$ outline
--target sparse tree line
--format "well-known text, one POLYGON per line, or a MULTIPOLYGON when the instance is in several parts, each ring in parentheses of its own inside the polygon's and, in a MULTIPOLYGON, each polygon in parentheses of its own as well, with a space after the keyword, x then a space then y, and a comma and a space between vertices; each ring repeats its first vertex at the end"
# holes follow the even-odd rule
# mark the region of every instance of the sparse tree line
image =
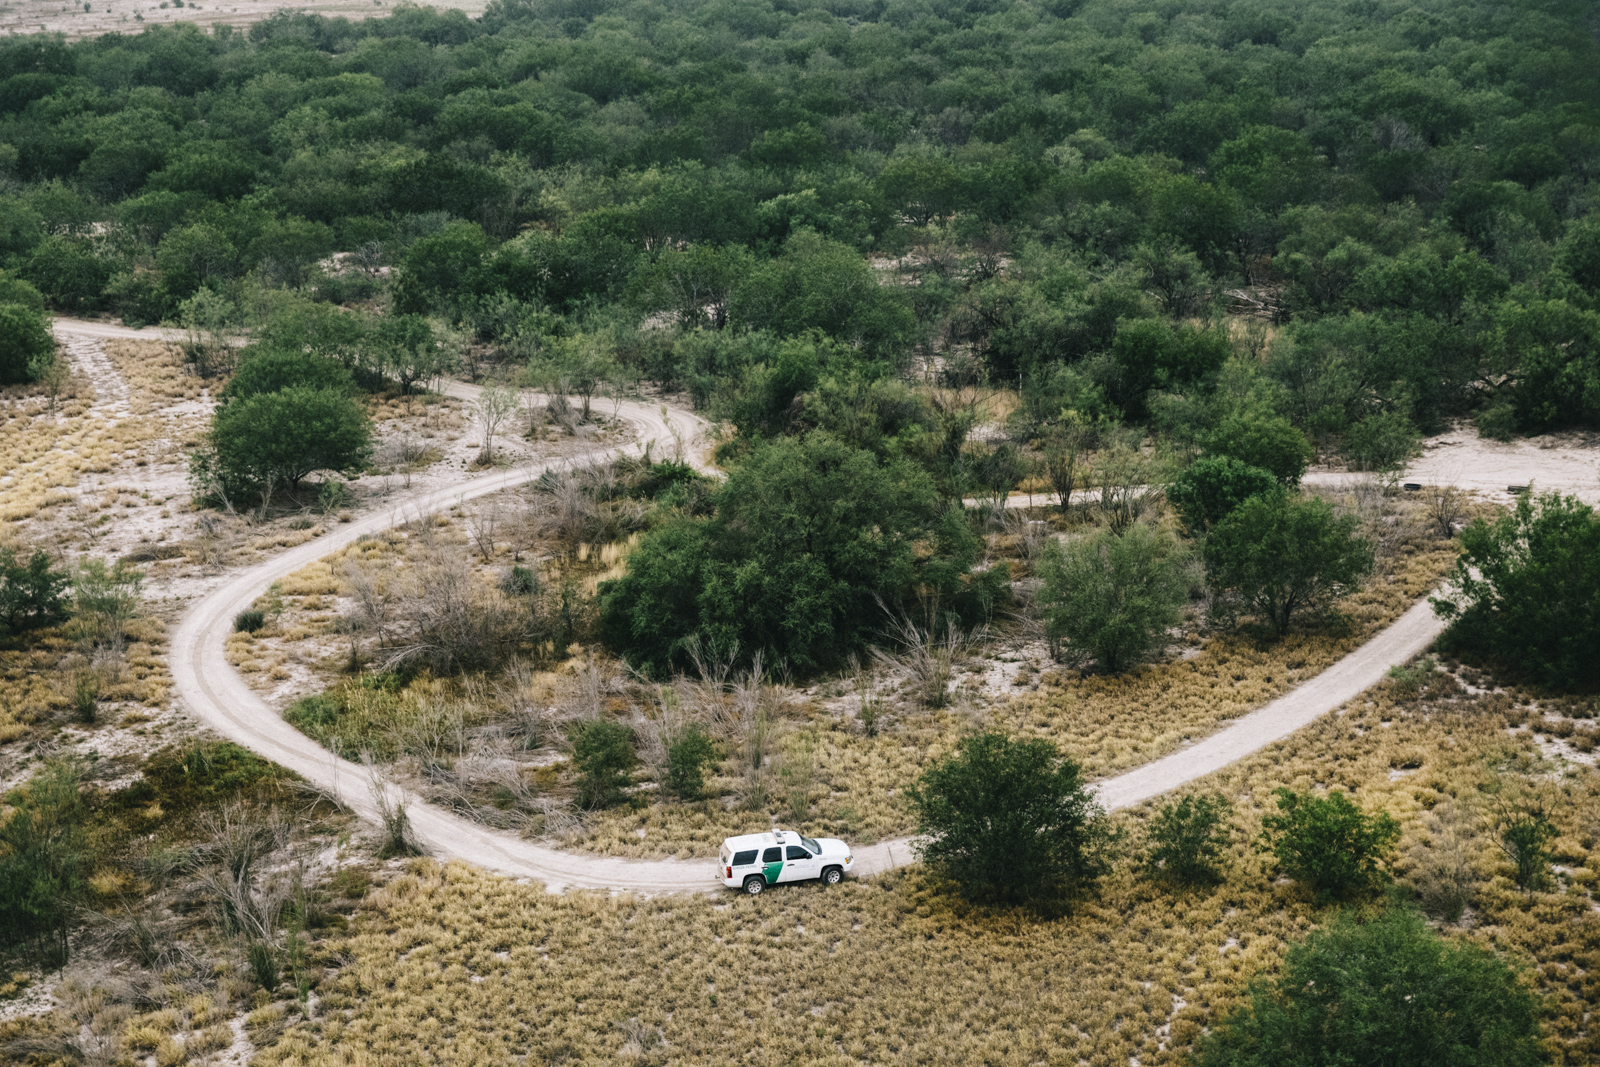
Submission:
MULTIPOLYGON (((1253 847, 1273 860, 1271 873, 1299 884, 1318 904, 1344 905, 1328 925, 1289 949, 1276 977, 1255 979, 1241 1004, 1197 1041, 1192 1061, 1202 1067, 1228 1065, 1455 1062, 1502 1065, 1541 1063, 1538 999, 1503 958, 1469 941, 1441 938, 1391 882, 1400 825, 1385 812, 1367 812, 1338 790, 1301 792, 1279 787, 1253 847)), ((922 838, 917 851, 931 874, 981 905, 1057 909, 1094 894, 1095 883, 1117 862, 1131 862, 1170 892, 1205 892, 1225 878, 1236 830, 1231 803, 1221 794, 1192 793, 1157 804, 1145 819, 1141 841, 1115 829, 1096 803, 1077 764, 1046 741, 985 732, 964 737, 953 754, 929 767, 908 792, 922 838)), ((1513 883, 1530 895, 1550 885, 1552 825, 1548 795, 1511 777, 1487 796, 1482 822, 1510 868, 1513 883)), ((1457 848, 1427 858, 1408 889, 1430 914, 1453 924, 1460 916, 1477 874, 1457 848)))

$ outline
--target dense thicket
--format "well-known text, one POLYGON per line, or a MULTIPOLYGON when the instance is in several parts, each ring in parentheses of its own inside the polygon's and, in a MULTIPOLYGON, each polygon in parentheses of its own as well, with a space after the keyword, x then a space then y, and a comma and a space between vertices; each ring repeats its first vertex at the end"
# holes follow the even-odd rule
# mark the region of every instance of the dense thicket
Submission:
POLYGON ((1008 587, 1003 563, 979 575, 968 574, 982 545, 959 509, 941 508, 931 477, 905 458, 884 461, 823 431, 796 440, 784 438, 758 446, 715 491, 713 516, 675 515, 645 537, 630 556, 628 574, 600 586, 601 627, 609 644, 642 669, 658 672, 689 665, 693 641, 718 658, 764 650, 784 666, 803 672, 840 663, 861 644, 882 633, 920 597, 967 621, 983 618, 1008 587))
MULTIPOLYGON (((1446 415, 1481 405, 1498 432, 1600 421, 1600 225, 1590 219, 1600 144, 1596 51, 1584 6, 1572 0, 1120 3, 917 0, 691 0, 535 4, 497 0, 481 19, 416 7, 359 23, 284 12, 241 33, 176 26, 79 42, 13 37, 0 44, 0 265, 23 272, 61 310, 112 309, 133 320, 166 317, 202 286, 224 290, 246 274, 334 299, 370 295, 386 262, 397 309, 463 320, 485 339, 531 344, 603 314, 629 324, 653 312, 686 326, 822 333, 890 360, 937 339, 977 355, 992 376, 1181 429, 1204 414, 1181 402, 1216 376, 1230 351, 1225 337, 1190 320, 1225 299, 1257 307, 1289 325, 1269 360, 1281 407, 1309 436, 1391 454, 1396 425, 1434 429, 1446 415), (868 256, 893 257, 917 245, 905 286, 878 286, 868 256), (338 250, 368 268, 329 278, 316 264, 338 250)), ((679 378, 681 354, 621 344, 622 355, 652 377, 679 378)))

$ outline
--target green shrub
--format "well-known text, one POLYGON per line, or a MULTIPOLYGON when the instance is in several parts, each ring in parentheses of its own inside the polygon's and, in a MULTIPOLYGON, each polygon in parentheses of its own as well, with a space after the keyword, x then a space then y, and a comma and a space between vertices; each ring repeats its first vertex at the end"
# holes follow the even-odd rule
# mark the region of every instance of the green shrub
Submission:
POLYGON ((1529 892, 1548 888, 1551 882, 1549 869, 1553 856, 1547 845, 1559 833, 1551 821, 1544 802, 1535 798, 1513 799, 1501 793, 1496 796, 1490 819, 1496 845, 1512 864, 1514 880, 1517 886, 1529 892))
POLYGON ((1213 455, 1230 457, 1252 466, 1267 470, 1284 486, 1296 485, 1315 456, 1315 449, 1303 434, 1282 417, 1236 415, 1224 419, 1205 441, 1206 448, 1213 455))
POLYGON ((98 676, 89 670, 82 670, 75 675, 73 681, 73 710, 78 721, 85 724, 92 724, 96 722, 100 684, 98 676))
POLYGON ((72 577, 72 608, 76 623, 86 637, 98 645, 113 641, 122 636, 128 622, 135 617, 141 604, 143 573, 120 560, 109 568, 103 560, 90 559, 81 562, 72 577))
POLYGON ((1193 535, 1210 529, 1225 518, 1246 499, 1271 493, 1279 484, 1270 472, 1227 456, 1208 456, 1200 459, 1179 473, 1166 491, 1167 498, 1177 510, 1186 529, 1193 535))
POLYGON ((1396 471, 1402 469, 1417 450, 1419 438, 1416 428, 1404 411, 1392 410, 1371 415, 1351 426, 1343 451, 1355 469, 1374 471, 1396 471))
POLYGON ((255 633, 262 629, 266 623, 266 616, 264 611, 252 609, 239 612, 235 617, 233 625, 234 632, 255 633))
POLYGON ((756 443, 715 492, 716 513, 708 520, 675 515, 650 532, 628 556, 626 576, 600 585, 601 628, 606 642, 639 669, 660 675, 689 664, 689 641, 720 657, 759 651, 799 672, 842 661, 878 634, 886 621, 882 605, 900 612, 921 592, 939 599, 940 607, 967 619, 981 618, 1008 589, 1004 565, 970 574, 982 543, 959 508, 944 508, 927 473, 909 459, 881 459, 819 430, 799 440, 788 438, 756 443))
POLYGON ((613 807, 623 799, 623 791, 629 781, 628 773, 637 762, 632 731, 627 726, 602 720, 580 724, 573 737, 574 763, 581 775, 578 785, 578 803, 585 808, 613 807))
POLYGON ((1400 826, 1385 812, 1369 815, 1338 791, 1321 797, 1280 788, 1275 791, 1279 812, 1264 816, 1259 848, 1273 854, 1281 873, 1312 888, 1319 902, 1354 898, 1389 881, 1385 866, 1400 835, 1400 826))
POLYGON ((1045 739, 1012 739, 989 731, 962 739, 954 754, 930 766, 906 792, 916 817, 919 856, 935 874, 953 881, 963 895, 976 900, 1014 903, 1051 900, 1078 891, 1107 870, 1106 848, 1111 838, 1105 817, 1085 783, 1079 765, 1045 739))
POLYGON ((1149 846, 1147 856, 1150 869, 1161 877, 1183 885, 1193 885, 1220 880, 1218 864, 1228 841, 1226 821, 1231 810, 1228 800, 1220 794, 1189 795, 1176 802, 1166 802, 1151 819, 1148 831, 1149 846))
POLYGON ((1546 1061, 1540 1050, 1539 1007, 1536 996, 1494 952, 1471 942, 1444 940, 1410 910, 1392 909, 1366 923, 1344 914, 1288 951, 1275 980, 1259 979, 1249 989, 1246 1002, 1196 1044, 1195 1067, 1333 1067, 1337 1065, 1390 1065, 1396 1067, 1529 1067, 1546 1061))
POLYGON ((198 455, 191 474, 203 496, 214 493, 265 492, 276 486, 297 486, 300 480, 313 471, 358 472, 371 456, 371 424, 364 407, 340 390, 295 385, 279 391, 243 397, 216 410, 209 439, 210 451, 198 455))
POLYGON ((1281 636, 1297 612, 1327 605, 1351 592, 1371 570, 1374 562, 1372 546, 1358 535, 1355 516, 1337 516, 1329 503, 1317 498, 1299 498, 1280 492, 1248 498, 1214 528, 1204 547, 1204 554, 1211 585, 1269 622, 1281 636))
POLYGON ((0 303, 0 385, 20 384, 34 380, 40 367, 55 353, 55 341, 44 315, 30 307, 14 303, 0 303))
POLYGON ((355 387, 350 372, 341 362, 318 354, 295 351, 251 350, 242 356, 239 366, 219 395, 223 404, 249 397, 297 387, 332 390, 345 394, 354 393, 355 387))
POLYGON ((1044 585, 1039 598, 1052 640, 1066 639, 1065 655, 1084 663, 1092 656, 1106 672, 1121 672, 1148 657, 1165 640, 1167 629, 1179 623, 1190 583, 1187 576, 1189 554, 1171 533, 1136 523, 1119 536, 1107 529, 1063 544, 1053 539, 1046 544, 1037 568, 1044 585))
POLYGON ((41 964, 53 970, 68 960, 70 922, 83 897, 92 855, 84 833, 84 808, 80 797, 78 769, 72 764, 60 761, 47 764, 22 787, 4 798, 8 809, 0 819, 0 952, 29 948, 41 964))
POLYGON ((270 993, 277 991, 281 978, 281 963, 278 952, 268 943, 257 940, 249 943, 246 948, 246 957, 251 975, 260 987, 270 993))
POLYGON ((704 773, 707 765, 714 758, 715 752, 711 739, 697 727, 689 727, 667 749, 668 768, 666 784, 669 789, 681 797, 692 800, 700 798, 704 785, 704 773))
POLYGON ((1547 845, 1556 834, 1556 828, 1540 814, 1524 815, 1509 822, 1501 829, 1499 845, 1513 864, 1515 881, 1518 886, 1530 891, 1545 888, 1549 882, 1549 867, 1552 857, 1547 845))
POLYGON ((196 742, 184 748, 170 748, 159 751, 145 761, 140 781, 116 794, 117 801, 125 809, 137 808, 157 799, 165 810, 179 813, 207 808, 279 781, 286 771, 230 741, 196 742))
POLYGON ((1553 689, 1595 691, 1600 685, 1600 566, 1600 516, 1576 499, 1547 493, 1535 501, 1520 499, 1514 511, 1491 522, 1479 519, 1461 533, 1462 549, 1445 595, 1432 600, 1436 612, 1452 624, 1442 640, 1443 647, 1490 661, 1553 689))
POLYGON ((16 633, 58 622, 66 617, 65 592, 72 579, 66 571, 53 569, 49 555, 41 550, 34 550, 25 563, 20 561, 13 548, 0 548, 0 624, 7 632, 16 633))
POLYGON ((503 591, 510 595, 530 596, 538 591, 538 580, 536 572, 529 567, 514 565, 510 570, 501 583, 503 591))

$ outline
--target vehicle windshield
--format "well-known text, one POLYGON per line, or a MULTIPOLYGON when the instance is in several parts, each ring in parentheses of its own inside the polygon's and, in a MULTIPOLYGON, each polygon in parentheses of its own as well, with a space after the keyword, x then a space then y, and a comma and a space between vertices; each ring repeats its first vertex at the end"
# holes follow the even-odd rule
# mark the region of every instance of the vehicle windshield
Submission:
POLYGON ((809 851, 814 855, 820 855, 822 851, 820 844, 816 840, 801 835, 800 840, 809 851))

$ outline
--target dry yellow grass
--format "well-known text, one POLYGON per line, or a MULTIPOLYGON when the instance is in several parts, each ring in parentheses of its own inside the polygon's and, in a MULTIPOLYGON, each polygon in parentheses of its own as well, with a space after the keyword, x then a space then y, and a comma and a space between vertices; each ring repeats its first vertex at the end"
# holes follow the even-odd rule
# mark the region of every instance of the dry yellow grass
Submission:
MULTIPOLYGON (((983 711, 984 722, 1009 732, 1048 738, 1081 762, 1091 777, 1110 774, 1151 761, 1276 697, 1329 666, 1393 619, 1437 584, 1456 554, 1448 543, 1418 541, 1410 552, 1396 551, 1366 588, 1341 605, 1349 629, 1337 635, 1326 627, 1296 632, 1279 642, 1261 641, 1240 633, 1225 633, 1206 641, 1193 658, 1144 666, 1121 676, 1047 674, 1045 686, 983 711)), ((744 832, 770 814, 803 831, 868 842, 910 831, 901 793, 928 760, 944 755, 975 721, 975 713, 963 709, 905 714, 896 729, 875 738, 864 736, 855 720, 793 706, 781 727, 790 733, 811 732, 819 743, 816 779, 808 790, 810 816, 798 819, 781 790, 775 788, 772 804, 758 812, 731 810, 719 801, 694 804, 658 803, 642 810, 618 809, 591 814, 582 834, 568 840, 572 847, 630 857, 703 856, 712 854, 723 837, 744 832)), ((732 776, 707 783, 712 795, 738 788, 732 776)))
MULTIPOLYGON (((893 727, 876 737, 866 736, 855 717, 811 701, 788 701, 778 714, 764 797, 753 799, 732 744, 707 785, 708 801, 686 803, 646 792, 647 805, 589 813, 581 829, 561 838, 566 847, 628 857, 709 856, 724 837, 774 818, 802 830, 865 843, 910 831, 901 793, 929 759, 943 755, 978 717, 1008 731, 1051 738, 1098 777, 1155 759, 1282 694, 1337 661, 1433 588, 1455 557, 1450 543, 1403 532, 1386 545, 1377 574, 1367 587, 1340 605, 1343 623, 1299 629, 1281 642, 1255 637, 1247 630, 1222 632, 1191 650, 1191 658, 1146 665, 1118 678, 1048 671, 1039 690, 985 706, 971 700, 940 712, 900 708, 893 727), (814 753, 785 751, 810 740, 814 753), (803 772, 783 778, 785 767, 803 772)), ((372 569, 381 594, 392 576, 403 575, 425 539, 471 556, 485 580, 494 580, 510 559, 504 551, 489 565, 474 553, 459 515, 433 516, 427 528, 396 529, 301 569, 280 584, 286 610, 278 624, 252 639, 234 636, 233 662, 263 682, 282 666, 284 650, 295 641, 327 641, 333 619, 327 597, 346 595, 346 561, 386 564, 372 569)), ((585 560, 587 587, 620 567, 625 546, 612 545, 585 560)), ((656 714, 648 687, 631 691, 610 710, 626 719, 656 714)))
POLYGON ((71 499, 71 495, 51 492, 78 485, 79 474, 109 472, 121 455, 160 435, 159 427, 142 419, 126 418, 113 423, 86 415, 88 406, 76 401, 60 406, 54 414, 32 411, 7 403, 2 410, 9 416, 0 426, 0 470, 6 471, 4 484, 0 486, 0 520, 14 521, 32 517, 45 507, 71 499))
MULTIPOLYGON (((1546 1039, 1554 1062, 1585 1063, 1600 1049, 1585 1019, 1600 986, 1600 917, 1590 893, 1600 861, 1594 849, 1600 798, 1595 773, 1539 766, 1528 733, 1507 733, 1504 696, 1464 700, 1446 687, 1430 702, 1399 701, 1387 686, 1341 717, 1331 718, 1201 784, 1227 792, 1237 806, 1227 880, 1214 890, 1174 894, 1141 878, 1127 859, 1074 914, 1054 920, 968 909, 911 870, 835 889, 789 886, 755 899, 735 895, 649 899, 591 894, 551 895, 461 866, 422 862, 369 898, 347 938, 330 946, 328 956, 348 961, 320 990, 323 1019, 295 1026, 256 1060, 265 1067, 322 1067, 391 1061, 411 1064, 637 1060, 653 1062, 1016 1064, 1178 1064, 1201 1027, 1227 1009, 1253 974, 1273 968, 1285 944, 1325 918, 1296 886, 1280 884, 1251 844, 1273 787, 1348 787, 1364 807, 1388 809, 1405 827, 1402 856, 1437 842, 1428 814, 1448 803, 1470 812, 1495 769, 1522 763, 1562 795, 1557 810, 1568 873, 1554 891, 1527 896, 1511 888, 1506 865, 1481 833, 1473 841, 1471 856, 1482 874, 1470 928, 1447 931, 1508 953, 1547 999, 1546 1039)), ((1137 843, 1140 812, 1118 817, 1137 843)))
POLYGON ((186 360, 180 345, 164 341, 106 340, 101 347, 131 389, 130 410, 137 415, 149 412, 153 406, 164 406, 190 400, 199 400, 208 388, 214 393, 221 387, 221 382, 201 379, 186 368, 186 360))

